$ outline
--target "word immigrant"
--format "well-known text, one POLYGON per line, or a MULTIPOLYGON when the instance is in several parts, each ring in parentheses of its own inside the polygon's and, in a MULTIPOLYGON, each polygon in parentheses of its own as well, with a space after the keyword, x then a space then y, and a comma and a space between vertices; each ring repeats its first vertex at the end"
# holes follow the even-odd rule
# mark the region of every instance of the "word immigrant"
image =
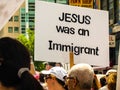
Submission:
POLYGON ((60 44, 56 43, 55 43, 51 40, 47 41, 49 42, 49 48, 47 49, 51 50, 55 50, 65 52, 73 52, 74 54, 75 55, 86 54, 99 56, 99 48, 97 47, 94 48, 86 47, 74 46, 74 44, 72 42, 71 45, 63 45, 59 43, 60 44))

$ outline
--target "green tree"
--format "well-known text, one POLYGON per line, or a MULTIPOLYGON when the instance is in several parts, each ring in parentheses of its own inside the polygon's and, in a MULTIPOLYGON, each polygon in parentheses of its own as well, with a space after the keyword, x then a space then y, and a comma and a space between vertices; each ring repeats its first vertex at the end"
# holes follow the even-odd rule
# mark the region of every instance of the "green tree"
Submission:
POLYGON ((33 60, 35 67, 36 70, 40 71, 44 69, 44 66, 43 61, 35 61, 34 58, 34 31, 32 30, 27 30, 26 34, 20 34, 17 39, 24 45, 27 47, 30 52, 30 53, 33 58, 33 60))
POLYGON ((24 34, 20 34, 17 39, 23 44, 27 47, 30 52, 31 55, 34 56, 34 31, 32 30, 27 30, 27 34, 26 35, 24 34))

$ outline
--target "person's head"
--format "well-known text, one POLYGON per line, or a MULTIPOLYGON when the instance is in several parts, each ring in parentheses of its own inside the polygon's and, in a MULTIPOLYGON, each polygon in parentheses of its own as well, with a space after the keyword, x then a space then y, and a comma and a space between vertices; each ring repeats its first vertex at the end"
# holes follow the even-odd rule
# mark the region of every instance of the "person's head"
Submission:
POLYGON ((30 74, 29 69, 30 71, 30 55, 28 49, 21 43, 17 40, 9 37, 2 37, 4 38, 0 38, 0 90, 43 90, 41 85, 39 83, 33 76, 34 75, 30 74), (2 88, 6 88, 7 89, 2 89, 2 88))
POLYGON ((109 76, 110 73, 113 73, 118 71, 115 69, 109 69, 106 73, 106 77, 109 76))
POLYGON ((19 83, 20 83, 19 77, 17 76, 18 70, 19 69, 22 67, 26 67, 30 69, 30 55, 26 47, 20 43, 20 42, 15 39, 14 39, 7 37, 3 37, 5 38, 0 38, 0 82, 4 85, 9 87, 10 86, 14 86, 18 84, 19 83))
POLYGON ((51 87, 56 88, 54 87, 60 86, 64 88, 65 83, 64 78, 67 74, 66 70, 64 68, 60 67, 54 67, 50 69, 46 74, 45 78, 47 85, 48 83, 48 88, 51 87))
POLYGON ((55 66, 55 62, 45 62, 45 70, 48 70, 55 66))
POLYGON ((68 73, 68 77, 66 77, 67 82, 66 80, 66 82, 68 86, 68 89, 71 90, 90 90, 93 83, 94 74, 94 70, 93 69, 89 64, 81 63, 82 64, 77 64, 72 67, 69 71, 68 73))
POLYGON ((107 80, 107 86, 109 90, 116 90, 116 86, 117 76, 117 72, 112 72, 114 73, 110 73, 107 80))
POLYGON ((115 69, 109 69, 106 73, 106 78, 105 76, 106 82, 106 84, 108 80, 107 80, 109 75, 112 73, 117 73, 117 70, 115 69))
POLYGON ((63 66, 60 62, 56 62, 55 66, 63 67, 63 66))

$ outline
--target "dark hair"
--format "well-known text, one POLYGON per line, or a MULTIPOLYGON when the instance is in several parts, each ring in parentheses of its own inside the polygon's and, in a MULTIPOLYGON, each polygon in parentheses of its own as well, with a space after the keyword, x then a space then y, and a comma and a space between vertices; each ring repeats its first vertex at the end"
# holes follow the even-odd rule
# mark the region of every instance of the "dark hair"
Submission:
POLYGON ((27 71, 23 73, 21 77, 21 79, 23 83, 22 82, 22 86, 21 90, 45 90, 43 88, 37 80, 37 79, 34 78, 32 74, 31 74, 27 71))
POLYGON ((61 85, 62 85, 65 90, 69 90, 68 89, 67 85, 64 84, 66 83, 60 80, 61 79, 56 78, 57 82, 61 85))
POLYGON ((40 82, 44 83, 45 82, 44 77, 45 79, 45 75, 41 73, 40 72, 40 77, 39 78, 40 82))
MULTIPOLYGON (((30 69, 30 55, 28 49, 21 43, 17 40, 9 37, 2 37, 4 38, 0 38, 0 82, 1 82, 3 86, 10 87, 20 87, 16 90, 31 90, 29 89, 19 89, 22 88, 22 84, 24 83, 27 88, 27 86, 29 87, 33 87, 32 84, 30 85, 32 86, 29 86, 26 84, 25 83, 29 82, 29 84, 31 83, 36 83, 34 82, 38 83, 34 80, 35 78, 29 73, 24 75, 28 75, 26 76, 22 76, 20 79, 18 76, 18 72, 20 68, 26 68, 30 69), (27 77, 28 78, 23 78, 23 77, 27 77)), ((36 89, 30 89, 33 90, 38 90, 36 89)))
POLYGON ((54 67, 56 63, 54 62, 45 62, 45 65, 49 65, 53 67, 54 67))
POLYGON ((25 67, 30 68, 30 56, 28 51, 26 47, 25 47, 18 41, 14 39, 7 37, 3 37, 5 38, 1 38, 0 41, 0 58, 2 58, 3 59, 2 64, 0 67, 0 81, 1 81, 3 85, 8 86, 13 86, 19 83, 20 80, 19 79, 17 75, 18 69, 21 67, 25 67))
POLYGON ((105 76, 100 78, 101 87, 105 86, 107 84, 106 81, 105 76))

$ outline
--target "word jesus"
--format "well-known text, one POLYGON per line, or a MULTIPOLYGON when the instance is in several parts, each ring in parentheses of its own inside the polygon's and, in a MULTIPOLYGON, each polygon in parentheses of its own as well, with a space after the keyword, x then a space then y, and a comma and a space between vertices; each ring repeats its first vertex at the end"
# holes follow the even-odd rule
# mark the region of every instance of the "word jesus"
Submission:
POLYGON ((61 16, 62 17, 59 17, 60 22, 61 21, 70 22, 84 24, 85 23, 86 24, 90 24, 91 22, 90 23, 91 17, 88 15, 80 15, 68 13, 64 13, 64 11, 61 16))

